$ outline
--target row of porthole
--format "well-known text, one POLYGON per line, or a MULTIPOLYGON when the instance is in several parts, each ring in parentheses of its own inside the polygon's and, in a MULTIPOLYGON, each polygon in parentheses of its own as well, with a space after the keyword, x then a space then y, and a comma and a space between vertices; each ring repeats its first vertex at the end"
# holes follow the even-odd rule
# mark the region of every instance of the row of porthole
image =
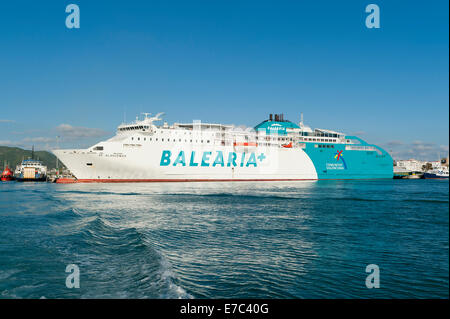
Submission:
MULTIPOLYGON (((206 140, 206 143, 210 143, 210 140, 206 140)), ((199 141, 202 143, 204 143, 204 140, 199 141)), ((152 141, 152 138, 149 138, 149 141, 152 141)), ((158 138, 155 138, 155 141, 158 141, 158 138)), ((161 141, 164 141, 164 138, 161 138, 161 141)), ((170 142, 170 139, 167 139, 167 142, 170 142)), ((176 142, 176 139, 173 139, 173 142, 176 142)), ((138 136, 137 140, 140 141, 140 139, 138 136)), ((144 136, 143 140, 146 141, 146 139, 144 136)), ((182 142, 182 140, 180 139, 177 141, 182 142)), ((194 140, 190 140, 190 143, 194 142, 192 141, 194 140)), ((198 143, 198 140, 195 140, 196 143, 198 143)), ((134 140, 134 137, 130 138, 133 140, 134 140)), ((187 142, 186 138, 184 141, 185 142, 187 142)))

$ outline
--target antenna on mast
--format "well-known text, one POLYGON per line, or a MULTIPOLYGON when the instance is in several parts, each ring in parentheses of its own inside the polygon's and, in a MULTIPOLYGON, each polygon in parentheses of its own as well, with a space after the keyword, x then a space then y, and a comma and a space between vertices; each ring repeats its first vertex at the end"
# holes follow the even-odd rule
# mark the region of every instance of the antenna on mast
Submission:
POLYGON ((303 122, 303 112, 301 112, 300 127, 304 128, 303 127, 304 123, 303 122))
POLYGON ((151 115, 151 113, 147 113, 144 112, 140 114, 143 114, 145 116, 144 120, 148 118, 149 115, 151 115))

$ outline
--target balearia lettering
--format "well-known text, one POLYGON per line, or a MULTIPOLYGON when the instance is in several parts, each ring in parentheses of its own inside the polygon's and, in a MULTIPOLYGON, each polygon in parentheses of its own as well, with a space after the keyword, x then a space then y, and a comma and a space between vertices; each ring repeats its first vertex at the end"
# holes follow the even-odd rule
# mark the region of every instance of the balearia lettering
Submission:
POLYGON ((243 153, 231 152, 225 153, 221 151, 212 152, 210 151, 198 152, 194 151, 186 152, 182 150, 175 154, 174 154, 169 150, 163 150, 161 157, 160 166, 169 166, 212 167, 257 167, 266 157, 264 153, 260 153, 258 154, 253 152, 249 153, 241 152, 243 153))

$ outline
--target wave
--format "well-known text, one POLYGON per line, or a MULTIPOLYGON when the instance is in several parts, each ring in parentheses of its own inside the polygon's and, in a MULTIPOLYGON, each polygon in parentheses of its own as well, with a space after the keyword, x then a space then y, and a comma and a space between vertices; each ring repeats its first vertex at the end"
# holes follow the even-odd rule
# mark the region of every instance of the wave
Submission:
POLYGON ((264 195, 248 194, 244 195, 240 194, 224 193, 201 194, 185 193, 163 193, 157 195, 170 196, 176 196, 195 197, 218 198, 230 198, 237 199, 235 198, 248 199, 264 199, 287 200, 298 200, 303 198, 301 197, 284 196, 276 195, 264 195))
POLYGON ((98 195, 119 195, 130 196, 145 195, 149 195, 145 193, 127 192, 119 192, 99 191, 85 191, 75 190, 71 190, 69 191, 59 191, 56 193, 61 194, 79 194, 98 195))
POLYGON ((431 199, 433 200, 427 199, 404 199, 400 201, 407 202, 412 202, 429 203, 442 203, 447 204, 450 202, 447 200, 443 200, 431 199))
POLYGON ((88 285, 81 297, 110 298, 193 298, 178 283, 169 263, 147 238, 134 227, 124 228, 115 226, 108 221, 98 216, 88 222, 78 233, 70 235, 70 242, 78 244, 71 248, 77 251, 77 257, 80 268, 87 272, 85 275, 88 279, 88 285), (114 281, 114 290, 110 287, 114 281))
POLYGON ((391 200, 379 199, 374 199, 355 197, 328 197, 323 199, 330 200, 336 200, 351 201, 355 201, 372 202, 382 202, 389 201, 391 200))

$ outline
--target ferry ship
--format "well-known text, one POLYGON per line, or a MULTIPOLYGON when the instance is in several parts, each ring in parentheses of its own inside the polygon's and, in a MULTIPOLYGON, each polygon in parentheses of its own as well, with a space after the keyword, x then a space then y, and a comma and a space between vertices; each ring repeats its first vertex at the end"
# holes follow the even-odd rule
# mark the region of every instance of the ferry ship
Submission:
POLYGON ((26 159, 21 162, 21 164, 16 166, 15 175, 16 180, 20 182, 31 181, 46 181, 47 177, 47 168, 41 161, 33 159, 26 159))
POLYGON ((393 179, 393 160, 387 152, 378 146, 370 144, 358 137, 323 129, 313 129, 303 124, 303 115, 299 124, 284 119, 283 114, 270 114, 269 118, 252 128, 242 128, 231 125, 204 123, 200 121, 157 125, 163 113, 150 117, 150 113, 144 113, 144 118, 129 124, 119 125, 115 136, 86 149, 60 149, 52 151, 67 167, 76 178, 75 182, 177 182, 200 181, 285 181, 331 179, 393 179))

